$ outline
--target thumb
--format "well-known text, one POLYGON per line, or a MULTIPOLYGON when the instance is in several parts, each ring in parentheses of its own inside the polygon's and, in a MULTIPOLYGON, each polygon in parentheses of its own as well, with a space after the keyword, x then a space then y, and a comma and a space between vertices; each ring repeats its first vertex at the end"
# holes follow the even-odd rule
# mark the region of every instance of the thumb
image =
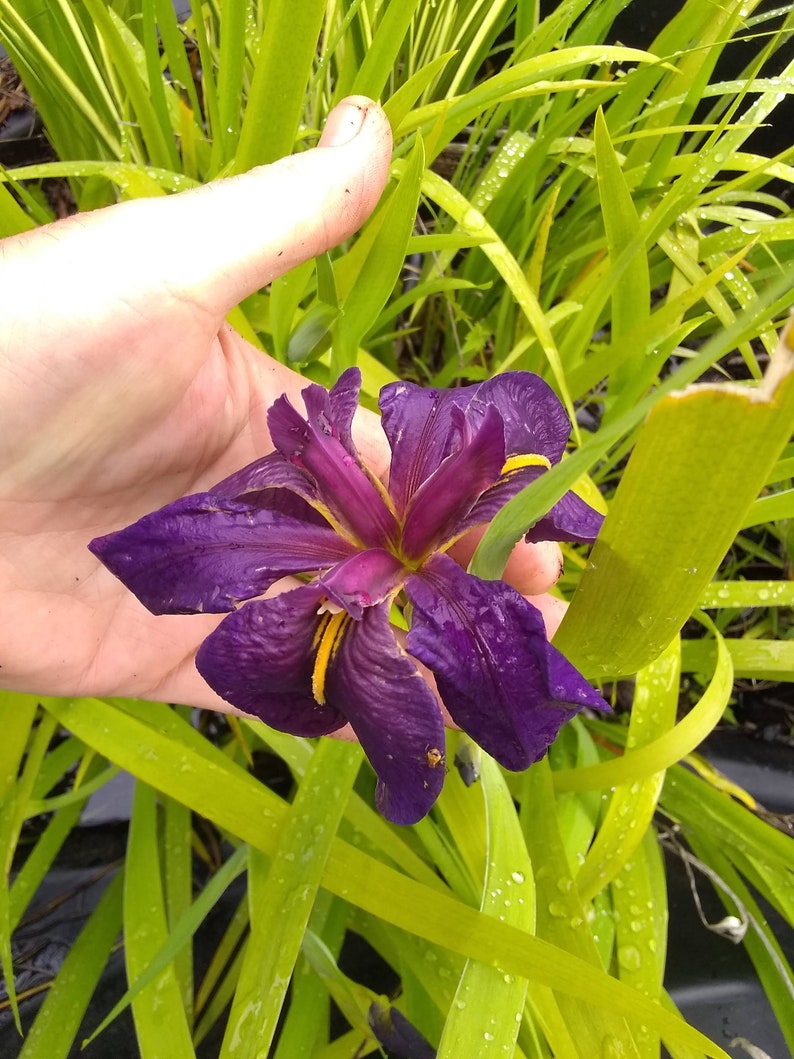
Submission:
POLYGON ((374 210, 388 177, 392 143, 391 129, 382 108, 365 97, 355 96, 343 100, 330 114, 318 147, 178 196, 180 206, 171 213, 169 227, 181 259, 178 274, 190 297, 214 308, 221 317, 241 299, 301 263, 342 242, 358 230, 374 210), (194 238, 185 242, 185 229, 193 233, 194 238))
POLYGON ((68 319, 95 316, 97 305, 116 301, 145 308, 146 317, 156 316, 166 294, 195 313, 197 308, 211 325, 218 326, 228 311, 245 297, 302 262, 321 253, 352 235, 372 213, 388 178, 392 139, 389 123, 381 107, 365 97, 354 96, 342 101, 330 114, 318 147, 241 174, 167 197, 134 200, 71 218, 6 241, 4 260, 15 259, 8 279, 18 288, 17 315, 32 271, 33 287, 59 292, 50 314, 68 319))

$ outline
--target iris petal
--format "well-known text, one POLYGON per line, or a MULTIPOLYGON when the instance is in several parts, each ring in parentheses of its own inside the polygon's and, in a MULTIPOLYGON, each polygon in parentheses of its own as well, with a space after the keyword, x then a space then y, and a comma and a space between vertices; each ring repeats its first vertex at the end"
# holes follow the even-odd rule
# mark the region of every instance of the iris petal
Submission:
POLYGON ((502 582, 486 582, 465 573, 450 557, 438 554, 427 561, 420 572, 407 578, 405 589, 414 609, 407 649, 433 671, 442 700, 457 724, 505 767, 520 771, 543 756, 562 725, 583 708, 608 709, 607 704, 554 647, 547 642, 542 617, 522 596, 502 582))
POLYGON ((376 804, 386 818, 398 824, 413 824, 424 816, 438 797, 444 780, 443 754, 444 744, 444 725, 437 701, 414 664, 396 642, 388 617, 388 606, 382 605, 365 610, 361 621, 350 622, 329 669, 326 684, 327 701, 345 713, 378 777, 376 804))
POLYGON ((549 541, 558 541, 578 543, 589 543, 595 540, 604 520, 604 516, 589 505, 573 491, 569 491, 536 523, 530 529, 525 536, 526 542, 549 541))
POLYGON ((461 431, 461 441, 457 451, 447 457, 433 474, 429 476, 413 496, 406 513, 401 548, 407 558, 419 558, 431 550, 440 546, 458 533, 460 524, 480 495, 499 478, 505 455, 502 424, 496 409, 489 408, 477 430, 473 431, 460 410, 454 409, 453 420, 458 419, 461 431))
POLYGON ((403 581, 404 571, 402 563, 391 553, 381 549, 369 549, 351 556, 320 576, 318 583, 333 602, 344 609, 356 620, 360 619, 364 609, 380 603, 393 594, 403 581))
MULTIPOLYGON (((546 541, 562 541, 576 543, 589 543, 595 539, 603 522, 603 516, 570 490, 526 533, 525 540, 529 542, 546 541)), ((491 521, 501 508, 524 488, 547 472, 545 468, 539 466, 525 468, 512 472, 483 493, 459 527, 460 532, 491 521)))
POLYGON ((468 399, 462 396, 467 389, 456 391, 424 388, 408 382, 399 382, 382 387, 378 403, 382 413, 382 427, 391 447, 392 455, 389 479, 389 490, 398 512, 402 513, 420 486, 454 450, 458 442, 460 431, 452 417, 453 410, 468 399))
POLYGON ((452 410, 461 408, 472 426, 477 427, 489 407, 495 409, 502 420, 506 455, 543 454, 553 465, 561 459, 570 431, 568 416, 556 395, 542 379, 530 372, 508 372, 476 385, 450 390, 428 389, 407 382, 391 383, 381 390, 379 402, 382 413, 382 424, 392 450, 392 460, 389 486, 398 512, 402 512, 418 489, 455 449, 458 440, 452 410))
POLYGON ((361 385, 361 374, 359 368, 351 368, 342 373, 330 391, 321 386, 314 384, 304 389, 302 395, 307 411, 307 417, 310 423, 318 423, 324 419, 333 425, 333 429, 347 451, 358 460, 358 454, 352 438, 352 421, 357 410, 361 385))
POLYGON ((467 416, 477 416, 481 406, 495 406, 504 423, 506 455, 534 453, 545 455, 553 465, 561 460, 570 432, 570 422, 563 406, 551 388, 540 377, 529 372, 507 372, 496 376, 478 385, 467 408, 467 416))
POLYGON ((180 499, 117 532, 93 540, 88 547, 154 614, 201 613, 224 613, 234 609, 241 600, 256 597, 285 575, 328 567, 354 553, 354 547, 329 528, 312 525, 278 511, 256 508, 206 492, 180 499))
POLYGON ((291 491, 308 500, 316 499, 316 487, 306 472, 293 465, 278 452, 274 452, 255 461, 224 479, 209 490, 215 495, 252 502, 252 498, 261 492, 268 493, 275 490, 284 490, 291 491))
POLYGON ((273 403, 268 414, 268 424, 273 442, 284 457, 297 467, 309 473, 315 481, 318 496, 340 526, 348 529, 354 537, 366 547, 381 547, 397 540, 398 530, 396 521, 377 486, 360 464, 360 459, 345 447, 330 416, 330 406, 321 406, 320 398, 308 397, 313 413, 311 421, 304 420, 283 395, 273 403))
POLYGON ((328 705, 318 705, 312 693, 314 642, 319 623, 317 612, 323 592, 316 585, 306 585, 267 600, 252 601, 227 617, 203 643, 197 655, 196 665, 204 680, 226 701, 281 731, 308 737, 324 735, 340 728, 346 721, 341 713, 328 705))

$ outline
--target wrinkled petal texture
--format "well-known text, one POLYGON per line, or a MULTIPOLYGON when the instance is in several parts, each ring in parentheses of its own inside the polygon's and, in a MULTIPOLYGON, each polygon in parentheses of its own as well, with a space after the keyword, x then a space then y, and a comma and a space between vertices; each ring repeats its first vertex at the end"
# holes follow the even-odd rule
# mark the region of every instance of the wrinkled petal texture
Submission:
POLYGON ((358 552, 320 576, 319 583, 330 600, 357 620, 361 618, 364 608, 379 604, 394 593, 400 586, 404 578, 403 564, 392 553, 379 549, 370 549, 363 552, 358 552))
POLYGON ((436 555, 406 581, 406 592, 414 608, 407 650, 433 671, 441 697, 455 722, 504 766, 517 772, 542 757, 562 725, 583 708, 609 709, 606 703, 552 645, 547 643, 542 615, 517 592, 502 582, 486 582, 467 574, 446 555, 436 555))
POLYGON ((344 716, 328 704, 320 705, 315 701, 312 691, 314 640, 319 624, 318 611, 323 592, 315 585, 307 585, 281 594, 271 599, 251 601, 225 619, 200 647, 196 661, 198 671, 211 688, 226 701, 281 731, 307 737, 324 735, 339 729, 345 722, 344 716))
MULTIPOLYGON (((603 516, 570 490, 526 533, 525 540, 529 542, 552 541, 579 543, 589 543, 595 539, 603 522, 603 516)), ((524 488, 546 473, 546 467, 535 466, 512 471, 483 493, 459 527, 463 531, 491 521, 504 505, 524 488)))
MULTIPOLYGON (((304 420, 284 395, 277 399, 268 411, 268 424, 273 442, 281 454, 294 465, 308 473, 314 480, 318 497, 336 521, 365 547, 381 547, 397 541, 398 533, 397 523, 378 487, 363 467, 357 453, 346 447, 332 418, 333 412, 331 396, 319 386, 313 386, 304 391, 304 398, 311 411, 311 420, 304 420)), ((341 397, 339 403, 346 409, 345 402, 341 397)))
POLYGON ((244 502, 253 507, 270 508, 315 525, 330 526, 329 522, 319 509, 323 507, 318 495, 315 482, 306 472, 291 464, 278 452, 273 452, 241 469, 212 487, 209 491, 213 494, 244 502))
POLYGON ((392 458, 389 487, 398 512, 403 512, 416 492, 458 445, 454 409, 461 409, 471 426, 476 429, 490 407, 497 412, 502 422, 505 456, 533 453, 545 455, 553 465, 561 459, 570 431, 570 424, 564 408, 550 387, 540 377, 528 372, 509 372, 482 383, 453 390, 427 389, 408 382, 391 383, 382 389, 379 400, 382 416, 382 425, 392 451, 392 458))
POLYGON ((386 385, 380 392, 379 403, 382 414, 382 427, 389 442, 392 454, 389 478, 389 490, 399 515, 403 513, 416 492, 458 445, 460 431, 453 417, 453 410, 468 400, 466 393, 469 388, 456 391, 424 388, 407 381, 386 385))
POLYGON ((529 372, 508 372, 494 377, 477 386, 467 407, 467 415, 472 418, 483 413, 485 407, 490 406, 497 408, 504 425, 506 452, 507 456, 534 453, 546 456, 552 464, 558 463, 562 457, 570 432, 570 424, 567 413, 552 389, 540 377, 529 372))
POLYGON ((343 639, 332 660, 326 681, 326 697, 350 722, 378 777, 375 805, 386 818, 398 824, 413 824, 427 814, 441 791, 446 770, 430 750, 444 751, 445 735, 442 715, 437 700, 411 660, 398 645, 390 623, 386 604, 366 610, 361 621, 349 621, 343 639))
POLYGON ((182 498, 119 531, 93 540, 88 547, 154 614, 202 613, 227 613, 244 600, 260 595, 276 581, 289 574, 330 567, 353 553, 354 547, 329 528, 311 525, 277 511, 261 509, 207 492, 182 498))
POLYGON ((407 559, 415 559, 441 547, 458 533, 461 523, 481 494, 499 478, 504 461, 504 447, 502 423, 495 409, 489 408, 477 430, 473 431, 460 410, 454 409, 453 420, 457 420, 460 430, 460 444, 456 451, 449 455, 413 495, 406 513, 401 548, 407 559))

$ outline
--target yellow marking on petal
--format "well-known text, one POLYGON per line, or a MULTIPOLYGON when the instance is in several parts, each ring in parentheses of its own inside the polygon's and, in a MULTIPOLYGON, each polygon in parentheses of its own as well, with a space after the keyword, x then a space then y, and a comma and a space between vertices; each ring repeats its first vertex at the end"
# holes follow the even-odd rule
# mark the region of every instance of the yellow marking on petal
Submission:
POLYGON ((320 705, 325 705, 325 683, 328 667, 341 640, 348 614, 343 610, 337 613, 325 614, 326 620, 319 628, 315 640, 318 644, 312 678, 312 692, 315 699, 320 705))
POLYGON ((501 474, 505 475, 513 471, 527 467, 536 466, 540 466, 550 470, 551 464, 548 458, 541 454, 523 454, 509 457, 502 468, 501 474))

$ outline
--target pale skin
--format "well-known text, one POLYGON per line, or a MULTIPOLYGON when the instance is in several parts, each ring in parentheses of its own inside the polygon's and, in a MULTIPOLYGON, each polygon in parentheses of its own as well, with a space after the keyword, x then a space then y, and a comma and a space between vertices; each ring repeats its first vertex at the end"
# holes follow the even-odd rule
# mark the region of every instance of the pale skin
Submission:
MULTIPOLYGON (((246 343, 225 321, 226 314, 248 294, 355 233, 374 209, 388 176, 392 135, 382 110, 370 101, 356 96, 333 111, 317 148, 237 177, 163 199, 139 200, 78 216, 0 243, 0 686, 38 694, 135 697, 231 711, 202 681, 194 666, 196 648, 221 619, 217 616, 153 616, 86 550, 87 543, 180 496, 202 490, 272 449, 266 422, 267 408, 285 391, 301 410, 302 378, 246 343)), ((518 545, 512 556, 505 577, 542 609, 550 635, 557 628, 565 604, 544 594, 560 574, 559 548, 554 544, 518 545)), ((376 416, 363 411, 357 417, 356 440, 369 466, 381 477, 387 474, 389 453, 376 416)), ((455 557, 465 563, 477 541, 472 536, 458 544, 455 557)))

